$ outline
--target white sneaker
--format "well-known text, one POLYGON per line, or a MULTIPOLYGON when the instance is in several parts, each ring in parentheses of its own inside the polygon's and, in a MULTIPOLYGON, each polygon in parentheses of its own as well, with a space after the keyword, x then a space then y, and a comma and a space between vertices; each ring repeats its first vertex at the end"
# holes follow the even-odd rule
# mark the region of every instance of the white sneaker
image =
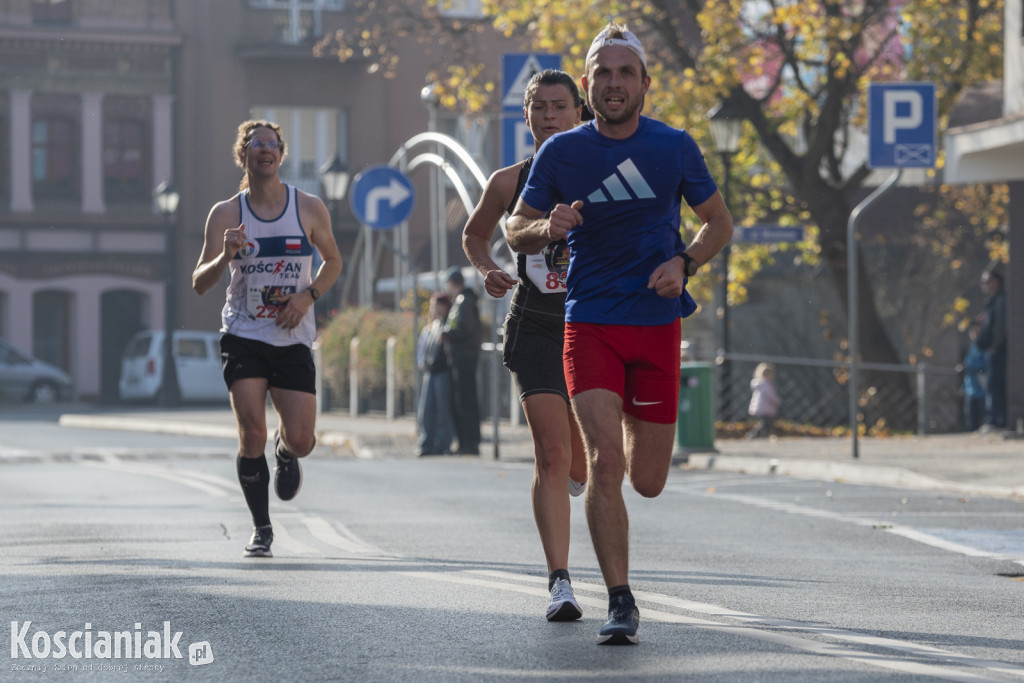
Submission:
POLYGON ((573 497, 577 497, 583 494, 586 488, 586 481, 581 482, 577 482, 570 477, 569 476, 568 483, 569 494, 573 497))
POLYGON ((573 621, 582 617, 582 611, 574 596, 570 582, 560 578, 555 580, 551 590, 551 599, 547 608, 546 617, 548 621, 573 621))

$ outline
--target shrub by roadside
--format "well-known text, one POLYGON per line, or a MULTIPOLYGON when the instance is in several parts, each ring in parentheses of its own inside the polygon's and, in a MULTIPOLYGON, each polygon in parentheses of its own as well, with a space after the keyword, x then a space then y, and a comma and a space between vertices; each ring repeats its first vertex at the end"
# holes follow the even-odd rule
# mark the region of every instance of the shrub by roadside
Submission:
POLYGON ((366 408, 382 408, 385 391, 386 343, 389 337, 396 337, 395 360, 395 372, 396 390, 411 400, 414 378, 415 348, 412 315, 410 311, 394 311, 360 308, 349 308, 339 312, 320 332, 320 341, 325 386, 330 393, 333 408, 347 407, 349 394, 349 360, 351 339, 359 337, 359 346, 356 361, 360 379, 360 399, 366 401, 366 408))

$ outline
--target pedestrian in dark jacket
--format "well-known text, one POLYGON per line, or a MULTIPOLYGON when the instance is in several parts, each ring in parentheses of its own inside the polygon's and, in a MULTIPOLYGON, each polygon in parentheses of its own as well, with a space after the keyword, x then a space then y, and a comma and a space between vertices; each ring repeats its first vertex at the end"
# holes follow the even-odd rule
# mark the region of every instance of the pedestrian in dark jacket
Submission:
POLYGON ((1006 380, 1007 368, 1006 347, 1007 337, 1005 296, 1002 276, 996 269, 988 269, 981 275, 981 287, 986 296, 985 311, 980 321, 981 325, 978 341, 979 348, 986 352, 988 361, 986 371, 988 422, 993 427, 1001 429, 1007 427, 1006 394, 1006 380))
POLYGON ((460 269, 453 267, 447 272, 446 287, 453 300, 453 305, 444 329, 444 337, 453 378, 453 413, 458 444, 457 454, 479 455, 480 425, 476 370, 480 352, 481 336, 481 326, 476 293, 466 286, 460 269))

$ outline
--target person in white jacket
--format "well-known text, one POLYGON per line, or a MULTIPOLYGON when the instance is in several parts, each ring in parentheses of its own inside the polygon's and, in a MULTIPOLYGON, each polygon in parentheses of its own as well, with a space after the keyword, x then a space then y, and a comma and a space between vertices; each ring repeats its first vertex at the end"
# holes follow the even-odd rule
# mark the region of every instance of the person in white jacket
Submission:
POLYGON ((768 363, 761 363, 756 368, 750 384, 752 395, 748 410, 749 415, 756 419, 757 423, 753 429, 745 435, 749 439, 771 435, 773 422, 778 415, 779 408, 781 401, 774 385, 774 367, 768 363))

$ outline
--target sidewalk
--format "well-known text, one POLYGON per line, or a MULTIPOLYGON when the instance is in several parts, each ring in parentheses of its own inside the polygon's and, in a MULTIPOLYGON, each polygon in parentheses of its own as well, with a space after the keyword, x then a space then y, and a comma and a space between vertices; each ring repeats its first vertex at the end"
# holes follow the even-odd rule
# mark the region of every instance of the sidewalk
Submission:
MULTIPOLYGON (((851 439, 802 437, 754 440, 717 439, 715 443, 716 452, 678 454, 673 463, 685 469, 786 476, 810 479, 944 491, 958 494, 1024 498, 1024 439, 1005 437, 1003 433, 977 434, 973 433, 916 437, 860 438, 858 459, 853 459, 851 439)), ((415 417, 409 415, 390 421, 379 415, 361 415, 354 419, 346 413, 331 412, 319 415, 317 427, 319 445, 345 451, 359 458, 414 458, 416 439, 415 417)), ((173 433, 234 439, 238 435, 230 408, 218 406, 210 408, 69 413, 61 416, 60 424, 70 427, 173 433)), ((525 425, 514 426, 505 421, 498 424, 497 455, 501 462, 533 462, 532 437, 525 425)), ((482 422, 481 460, 493 461, 496 452, 493 421, 482 422)), ((268 426, 277 418, 268 410, 268 426)))

